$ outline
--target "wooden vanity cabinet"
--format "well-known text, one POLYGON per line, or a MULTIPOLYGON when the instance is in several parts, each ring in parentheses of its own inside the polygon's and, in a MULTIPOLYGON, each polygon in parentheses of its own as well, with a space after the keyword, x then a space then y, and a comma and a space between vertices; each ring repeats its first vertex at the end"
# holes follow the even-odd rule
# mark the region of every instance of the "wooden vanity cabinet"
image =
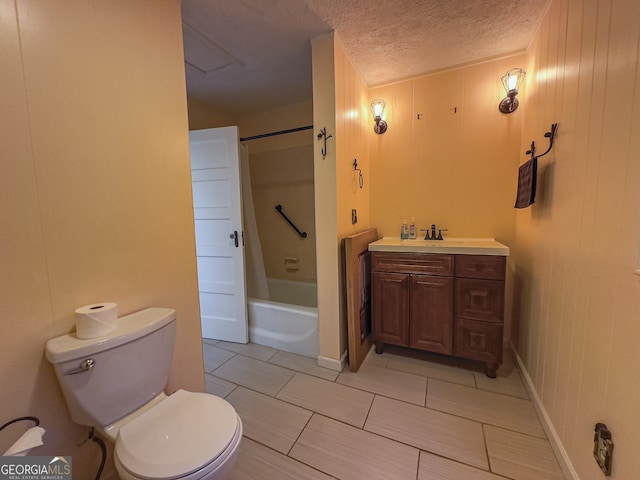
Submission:
POLYGON ((385 343, 451 355, 485 362, 488 376, 493 378, 502 360, 504 312, 504 285, 506 257, 483 255, 455 255, 377 252, 372 252, 372 329, 376 352, 381 353, 385 343))

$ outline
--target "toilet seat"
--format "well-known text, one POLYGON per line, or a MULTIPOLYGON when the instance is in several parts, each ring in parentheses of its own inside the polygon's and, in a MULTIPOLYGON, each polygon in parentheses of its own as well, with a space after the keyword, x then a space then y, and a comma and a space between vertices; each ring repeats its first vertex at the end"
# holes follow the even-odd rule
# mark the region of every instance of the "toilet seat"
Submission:
POLYGON ((242 424, 233 407, 226 401, 213 395, 179 390, 119 429, 115 445, 115 461, 131 478, 148 480, 171 479, 187 480, 200 478, 214 470, 236 449, 242 434, 242 424))

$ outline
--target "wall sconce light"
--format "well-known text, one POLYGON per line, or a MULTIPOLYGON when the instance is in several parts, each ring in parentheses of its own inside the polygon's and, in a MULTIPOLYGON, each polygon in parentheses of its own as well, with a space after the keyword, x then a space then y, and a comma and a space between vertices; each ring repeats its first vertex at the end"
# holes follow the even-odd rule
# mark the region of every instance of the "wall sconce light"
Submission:
POLYGON ((525 77, 526 73, 525 71, 519 68, 513 68, 508 71, 501 77, 501 81, 507 94, 507 96, 500 102, 499 107, 500 112, 507 114, 511 113, 518 108, 519 102, 516 97, 525 77))
POLYGON ((388 126, 386 122, 382 118, 386 104, 385 100, 379 99, 375 99, 371 102, 370 106, 375 122, 374 130, 377 134, 381 134, 386 132, 388 126))

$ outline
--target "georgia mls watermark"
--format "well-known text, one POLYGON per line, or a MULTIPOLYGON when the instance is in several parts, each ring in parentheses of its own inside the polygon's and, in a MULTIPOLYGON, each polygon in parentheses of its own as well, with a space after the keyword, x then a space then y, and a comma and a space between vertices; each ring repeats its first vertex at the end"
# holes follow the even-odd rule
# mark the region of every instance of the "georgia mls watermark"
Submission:
POLYGON ((53 457, 49 456, 0 456, 0 480, 72 480, 72 460, 71 456, 57 456, 53 457))

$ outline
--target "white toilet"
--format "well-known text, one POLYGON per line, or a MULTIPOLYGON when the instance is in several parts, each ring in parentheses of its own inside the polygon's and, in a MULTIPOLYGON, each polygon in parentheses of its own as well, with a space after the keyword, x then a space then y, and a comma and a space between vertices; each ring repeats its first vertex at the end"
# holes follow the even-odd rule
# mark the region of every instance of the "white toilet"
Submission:
POLYGON ((53 364, 72 418, 76 423, 94 427, 115 443, 114 462, 122 480, 196 480, 224 479, 230 471, 236 459, 242 435, 242 422, 232 406, 221 398, 211 395, 180 390, 169 396, 163 393, 169 374, 176 332, 175 310, 166 308, 151 308, 119 318, 117 329, 108 335, 91 339, 78 339, 74 333, 49 340, 46 347, 46 357, 53 364))

